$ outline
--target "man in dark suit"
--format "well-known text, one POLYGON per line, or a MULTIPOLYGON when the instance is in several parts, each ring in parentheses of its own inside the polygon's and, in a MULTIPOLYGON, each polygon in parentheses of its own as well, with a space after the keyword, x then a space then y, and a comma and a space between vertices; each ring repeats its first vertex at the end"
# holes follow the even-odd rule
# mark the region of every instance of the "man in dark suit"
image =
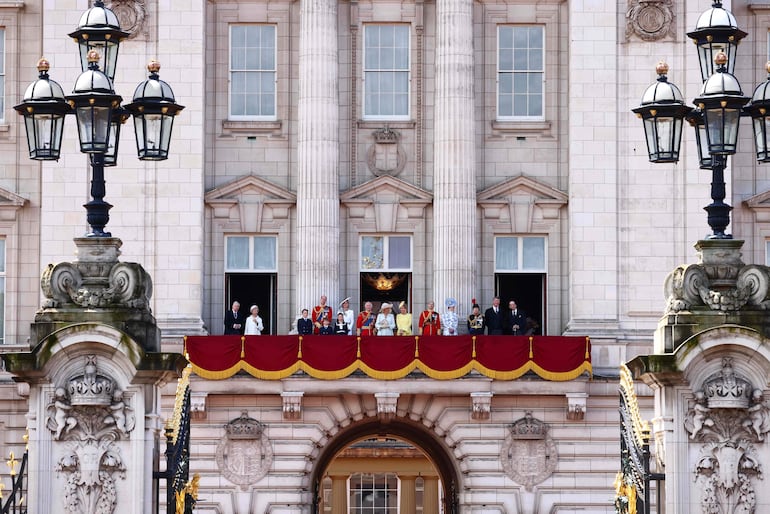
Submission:
POLYGON ((224 335, 238 335, 243 334, 245 326, 245 316, 239 312, 240 304, 238 301, 234 301, 231 310, 229 310, 225 313, 224 322, 224 335))
POLYGON ((504 330, 504 333, 511 335, 523 335, 526 328, 526 315, 522 310, 518 309, 516 302, 513 300, 509 300, 509 312, 507 313, 504 330))
POLYGON ((298 319, 297 324, 297 331, 299 335, 312 335, 314 331, 314 327, 313 320, 308 317, 308 309, 302 309, 302 317, 298 319))
POLYGON ((492 306, 485 311, 484 320, 488 335, 503 335, 504 319, 504 315, 500 307, 500 298, 496 295, 493 299, 492 306))

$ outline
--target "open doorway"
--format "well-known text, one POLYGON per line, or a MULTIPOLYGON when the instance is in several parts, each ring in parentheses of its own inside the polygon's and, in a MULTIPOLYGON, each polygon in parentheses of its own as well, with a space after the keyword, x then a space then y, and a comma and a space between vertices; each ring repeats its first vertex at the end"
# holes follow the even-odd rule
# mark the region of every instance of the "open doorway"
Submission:
POLYGON ((240 302, 242 311, 248 316, 250 305, 259 305, 259 314, 263 321, 264 327, 263 334, 275 335, 277 310, 276 293, 276 274, 268 273, 227 273, 225 277, 225 289, 226 299, 222 311, 228 308, 236 300, 240 302))
POLYGON ((509 300, 515 300, 519 309, 523 310, 527 315, 535 320, 541 326, 535 334, 546 335, 546 275, 538 273, 498 273, 495 277, 495 294, 501 298, 501 305, 507 307, 509 300))

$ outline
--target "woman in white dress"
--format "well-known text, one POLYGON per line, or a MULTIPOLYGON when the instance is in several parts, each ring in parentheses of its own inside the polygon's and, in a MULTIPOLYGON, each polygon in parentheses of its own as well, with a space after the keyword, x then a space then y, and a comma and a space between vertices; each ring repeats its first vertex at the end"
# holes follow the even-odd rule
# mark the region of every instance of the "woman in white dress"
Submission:
POLYGON ((250 309, 251 315, 246 319, 245 326, 244 335, 261 335, 262 330, 264 329, 263 322, 260 316, 258 315, 259 309, 257 305, 252 305, 250 309))
POLYGON ((392 313, 392 305, 386 302, 381 305, 380 312, 377 316, 375 324, 378 336, 393 336, 395 327, 396 327, 395 319, 392 313))
POLYGON ((448 336, 454 336, 458 335, 459 318, 456 312, 457 301, 453 298, 446 298, 445 304, 447 309, 446 313, 442 317, 443 335, 448 336))
POLYGON ((352 333, 355 329, 356 323, 356 317, 354 311, 350 307, 350 297, 348 297, 340 303, 340 309, 344 316, 344 320, 348 327, 348 335, 352 335, 352 333))

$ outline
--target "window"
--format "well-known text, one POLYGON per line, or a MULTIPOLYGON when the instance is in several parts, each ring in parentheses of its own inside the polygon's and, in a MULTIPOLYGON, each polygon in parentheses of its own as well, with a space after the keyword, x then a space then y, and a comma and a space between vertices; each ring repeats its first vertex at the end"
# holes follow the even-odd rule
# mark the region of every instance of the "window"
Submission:
POLYGON ((409 115, 409 72, 410 68, 409 55, 409 25, 379 25, 371 24, 365 26, 364 83, 364 117, 371 118, 407 119, 409 115))
POLYGON ((379 271, 383 270, 392 271, 407 271, 411 270, 411 236, 363 236, 361 239, 361 252, 360 271, 379 271))
POLYGON ((495 240, 495 266, 496 272, 525 272, 527 273, 538 272, 546 273, 546 241, 544 237, 497 237, 495 240))
POLYGON ((0 120, 4 119, 5 105, 4 106, 5 78, 5 29, 0 28, 0 120))
POLYGON ((504 25, 498 27, 498 111, 497 115, 499 119, 534 120, 543 120, 544 113, 544 26, 516 26, 504 25))
POLYGON ((350 478, 350 514, 398 514, 398 479, 394 473, 378 473, 376 474, 353 474, 350 478))
POLYGON ((231 272, 246 271, 256 271, 273 272, 277 271, 277 238, 273 236, 228 236, 226 240, 226 271, 231 272))
POLYGON ((5 240, 0 238, 0 345, 5 342, 4 334, 5 336, 5 313, 4 309, 5 305, 5 280, 6 276, 5 255, 5 240))
POLYGON ((231 25, 230 30, 230 118, 239 119, 275 119, 276 113, 276 29, 275 25, 260 24, 258 25, 231 25))

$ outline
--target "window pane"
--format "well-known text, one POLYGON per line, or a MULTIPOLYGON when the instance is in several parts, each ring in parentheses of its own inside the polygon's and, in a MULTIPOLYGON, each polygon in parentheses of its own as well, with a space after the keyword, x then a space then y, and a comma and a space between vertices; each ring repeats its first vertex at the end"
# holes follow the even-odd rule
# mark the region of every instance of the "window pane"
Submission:
POLYGON ((226 240, 226 250, 227 254, 226 259, 228 269, 248 269, 249 261, 249 237, 228 237, 226 240))
POLYGON ((411 237, 393 236, 388 239, 389 246, 388 259, 388 269, 411 269, 411 237))
POLYGON ((369 116, 408 116, 408 104, 409 82, 408 78, 409 62, 409 25, 367 25, 365 29, 364 96, 364 115, 369 116))
POLYGON ((367 270, 370 269, 383 269, 384 263, 384 241, 383 237, 373 236, 364 236, 361 240, 361 269, 367 270))
POLYGON ((518 270, 518 237, 498 237, 496 240, 496 255, 495 266, 496 270, 518 270))
POLYGON ((277 268, 276 263, 276 237, 253 237, 254 252, 254 256, 253 260, 254 264, 253 269, 260 270, 274 270, 277 268))
POLYGON ((276 27, 272 25, 233 25, 231 29, 230 115, 235 116, 275 116, 275 65, 276 58, 275 35, 276 27))
POLYGON ((4 239, 0 239, 0 273, 4 274, 6 270, 5 267, 5 241, 4 239))
POLYGON ((543 83, 544 55, 543 40, 544 28, 540 26, 510 26, 498 28, 498 116, 531 117, 543 117, 543 83), (510 70, 515 70, 512 80, 506 72, 510 70), (506 96, 513 93, 513 99, 506 96))
POLYGON ((522 268, 526 270, 543 270, 546 268, 545 257, 545 238, 530 237, 522 238, 522 251, 523 264, 522 268))
POLYGON ((5 313, 4 309, 5 303, 5 277, 0 276, 0 344, 4 344, 4 319, 5 313))

